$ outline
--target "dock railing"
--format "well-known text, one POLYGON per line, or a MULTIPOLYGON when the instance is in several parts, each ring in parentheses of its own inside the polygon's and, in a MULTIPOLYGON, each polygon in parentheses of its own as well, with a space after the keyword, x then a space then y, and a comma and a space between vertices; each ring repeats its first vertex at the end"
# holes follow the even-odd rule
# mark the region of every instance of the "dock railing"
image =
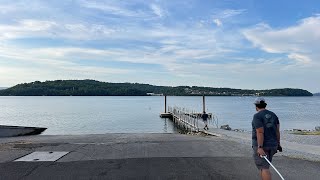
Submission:
MULTIPOLYGON (((178 128, 186 131, 199 132, 204 126, 204 124, 202 120, 202 113, 196 112, 196 111, 185 108, 178 107, 174 107, 168 106, 168 113, 172 115, 172 119, 178 128)), ((208 123, 214 126, 218 127, 218 120, 212 113, 208 113, 209 117, 208 118, 208 123)))

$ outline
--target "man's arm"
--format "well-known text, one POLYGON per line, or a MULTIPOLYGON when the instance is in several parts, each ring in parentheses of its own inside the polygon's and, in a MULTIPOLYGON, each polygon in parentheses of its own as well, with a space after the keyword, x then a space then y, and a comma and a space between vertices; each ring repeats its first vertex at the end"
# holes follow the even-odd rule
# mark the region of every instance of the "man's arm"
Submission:
MULTIPOLYGON (((257 136, 257 140, 258 146, 263 146, 264 138, 264 128, 262 127, 256 129, 257 136)), ((260 155, 264 156, 265 155, 266 155, 263 149, 264 148, 260 148, 258 147, 257 153, 260 155)))
POLYGON ((278 144, 277 150, 280 152, 282 152, 282 148, 280 142, 280 124, 277 124, 277 133, 276 131, 278 144))
POLYGON ((277 137, 278 145, 280 145, 280 124, 277 124, 277 132, 276 130, 277 137))

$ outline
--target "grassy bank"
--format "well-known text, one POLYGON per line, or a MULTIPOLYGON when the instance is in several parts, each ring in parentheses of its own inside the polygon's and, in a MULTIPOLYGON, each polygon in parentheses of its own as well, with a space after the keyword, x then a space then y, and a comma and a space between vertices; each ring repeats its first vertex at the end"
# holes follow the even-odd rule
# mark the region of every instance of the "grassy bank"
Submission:
POLYGON ((320 135, 320 131, 294 131, 296 132, 292 132, 292 134, 301 135, 320 135))

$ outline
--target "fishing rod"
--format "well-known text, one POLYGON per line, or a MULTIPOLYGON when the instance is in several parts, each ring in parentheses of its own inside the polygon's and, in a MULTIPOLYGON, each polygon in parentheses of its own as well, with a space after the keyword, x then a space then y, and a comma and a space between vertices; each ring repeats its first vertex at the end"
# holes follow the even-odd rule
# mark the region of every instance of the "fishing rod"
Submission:
POLYGON ((268 159, 266 155, 260 157, 263 158, 272 166, 272 167, 278 174, 282 180, 284 180, 283 176, 280 174, 280 173, 273 165, 268 159))

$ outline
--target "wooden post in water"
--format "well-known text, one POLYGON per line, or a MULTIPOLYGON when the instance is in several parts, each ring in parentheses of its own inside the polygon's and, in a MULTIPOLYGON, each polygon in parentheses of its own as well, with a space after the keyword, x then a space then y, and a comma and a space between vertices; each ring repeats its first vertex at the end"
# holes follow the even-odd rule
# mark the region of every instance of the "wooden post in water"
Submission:
POLYGON ((205 95, 203 95, 203 112, 205 112, 205 95))
POLYGON ((165 94, 165 113, 167 113, 167 96, 165 94))

